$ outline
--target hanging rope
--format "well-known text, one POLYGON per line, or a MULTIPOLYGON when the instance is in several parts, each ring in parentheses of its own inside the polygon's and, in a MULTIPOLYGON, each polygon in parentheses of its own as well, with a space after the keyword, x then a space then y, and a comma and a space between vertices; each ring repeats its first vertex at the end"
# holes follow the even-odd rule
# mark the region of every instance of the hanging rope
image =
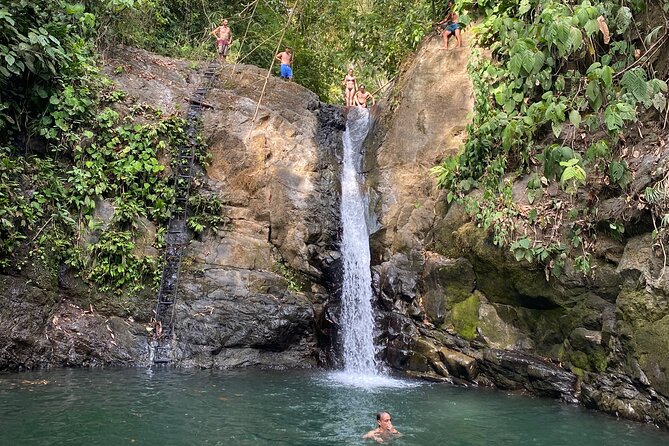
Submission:
POLYGON ((280 33, 281 33, 281 30, 280 30, 276 32, 271 36, 265 39, 260 43, 257 45, 250 51, 245 55, 237 60, 236 63, 240 63, 241 62, 252 54, 256 50, 267 42, 275 37, 280 33))
MULTIPOLYGON (((249 137, 253 128, 253 124, 256 118, 265 92, 269 77, 270 77, 276 59, 277 58, 273 57, 265 79, 261 94, 256 107, 251 123, 251 127, 248 134, 247 138, 249 137)), ((285 25, 283 29, 274 54, 277 54, 281 46, 287 28, 296 10, 299 0, 295 0, 295 2, 292 7, 285 25)))
MULTIPOLYGON (((246 27, 245 32, 240 43, 239 51, 241 55, 242 48, 246 38, 256 10, 259 2, 259 0, 255 0, 253 5, 253 9, 250 16, 246 27)), ((231 78, 235 71, 236 67, 239 62, 237 59, 232 67, 232 71, 230 73, 230 77, 231 75, 231 78)))

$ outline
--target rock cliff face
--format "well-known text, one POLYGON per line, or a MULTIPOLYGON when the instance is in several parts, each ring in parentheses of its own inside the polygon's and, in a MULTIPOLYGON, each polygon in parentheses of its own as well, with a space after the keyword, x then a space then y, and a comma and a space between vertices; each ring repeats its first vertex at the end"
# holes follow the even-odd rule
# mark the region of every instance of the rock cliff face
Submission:
MULTIPOLYGON (((427 378, 530 392, 576 402, 633 419, 669 425, 669 303, 669 272, 651 249, 652 237, 641 228, 624 242, 600 239, 594 276, 585 278, 568 268, 559 280, 546 281, 543 272, 517 262, 495 246, 456 206, 448 207, 429 172, 446 154, 454 154, 463 140, 474 100, 466 72, 470 46, 465 35, 465 48, 443 51, 435 38, 425 43, 397 81, 392 107, 386 107, 368 144, 366 163, 370 205, 377 219, 371 236, 373 280, 376 296, 378 331, 385 361, 394 368, 427 378)), ((221 195, 228 223, 222 230, 202 234, 189 243, 175 318, 177 365, 203 367, 313 367, 323 360, 333 335, 323 322, 325 309, 338 296, 339 156, 344 121, 339 109, 325 105, 303 87, 270 77, 260 107, 256 109, 267 73, 255 67, 224 65, 207 97, 201 130, 213 158, 200 177, 204 189, 221 195)), ((57 365, 146 365, 148 360, 146 329, 155 301, 151 293, 111 308, 100 307, 98 298, 65 271, 54 279, 37 268, 0 278, 0 369, 57 365)), ((201 80, 202 67, 133 50, 124 50, 106 64, 110 76, 139 103, 148 103, 168 113, 178 113, 201 80)), ((667 163, 666 147, 658 138, 638 161, 642 167, 667 163)), ((640 191, 655 178, 650 166, 635 181, 640 191)), ((525 196, 519 181, 514 196, 525 196)))
MULTIPOLYGON (((385 345, 385 358, 391 366, 423 377, 518 390, 584 404, 631 419, 669 425, 669 395, 668 388, 669 310, 663 260, 652 252, 652 240, 640 224, 634 236, 622 243, 600 236, 594 275, 586 278, 568 268, 560 278, 547 281, 542 270, 519 262, 493 245, 487 234, 467 220, 458 206, 448 207, 428 170, 446 155, 456 152, 474 104, 466 71, 469 50, 465 36, 465 49, 442 51, 436 38, 426 42, 399 78, 394 108, 382 117, 366 163, 374 174, 369 178, 380 227, 372 236, 374 286, 379 297, 379 341, 385 345)), ((665 164, 668 153, 661 140, 648 138, 636 162, 639 166, 665 164)), ((641 191, 654 180, 649 169, 641 170, 636 188, 641 191)), ((514 200, 527 196, 521 180, 514 187, 514 200)), ((601 203, 602 212, 616 207, 609 203, 601 203)))
MULTIPOLYGON (((257 109, 267 72, 256 67, 224 64, 207 95, 201 133, 211 153, 211 163, 197 177, 205 191, 216 193, 222 200, 227 223, 219 232, 206 232, 191 241, 184 258, 175 320, 177 365, 204 367, 311 367, 318 364, 321 338, 316 323, 325 301, 335 286, 339 255, 337 249, 339 204, 338 179, 340 145, 344 121, 339 109, 320 103, 313 93, 296 84, 269 77, 263 98, 257 109)), ((121 304, 112 308, 100 308, 101 299, 64 271, 57 279, 36 270, 0 277, 0 370, 58 365, 148 365, 149 359, 147 330, 156 299, 150 291, 132 301, 132 312, 121 304)), ((108 74, 136 105, 146 104, 168 114, 184 111, 194 89, 200 86, 206 65, 168 59, 134 49, 122 49, 104 63, 108 74)), ((113 213, 110 203, 99 202, 101 215, 103 207, 113 213)))
POLYGON ((203 132, 213 158, 206 170, 206 186, 222 196, 229 223, 227 227, 190 243, 188 257, 192 260, 183 279, 183 297, 177 309, 178 355, 184 365, 225 367, 254 365, 268 367, 303 367, 316 365, 319 353, 315 322, 333 284, 332 275, 337 266, 338 200, 338 162, 336 154, 340 147, 343 118, 336 108, 319 103, 315 95, 296 84, 271 78, 255 119, 256 109, 266 72, 252 67, 235 68, 224 66, 208 99, 215 107, 203 115, 203 132))

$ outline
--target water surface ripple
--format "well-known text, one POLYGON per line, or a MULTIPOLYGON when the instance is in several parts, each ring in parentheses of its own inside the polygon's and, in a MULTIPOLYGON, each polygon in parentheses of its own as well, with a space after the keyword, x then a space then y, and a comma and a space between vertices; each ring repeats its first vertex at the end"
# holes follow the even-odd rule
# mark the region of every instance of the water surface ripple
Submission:
POLYGON ((513 445, 616 446, 669 444, 669 433, 650 426, 624 421, 556 401, 512 395, 497 391, 460 388, 442 384, 408 381, 403 386, 351 387, 332 381, 330 374, 322 372, 201 371, 125 369, 87 370, 75 369, 0 375, 0 445, 226 445, 351 445, 366 444, 359 436, 374 427, 374 413, 381 409, 391 411, 394 424, 404 435, 390 443, 394 445, 513 445))

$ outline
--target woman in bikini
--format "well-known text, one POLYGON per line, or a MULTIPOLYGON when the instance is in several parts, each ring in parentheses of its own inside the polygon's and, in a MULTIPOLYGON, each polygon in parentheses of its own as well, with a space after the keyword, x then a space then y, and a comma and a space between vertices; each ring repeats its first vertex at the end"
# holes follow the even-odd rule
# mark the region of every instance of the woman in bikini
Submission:
POLYGON ((354 96, 357 88, 356 83, 356 79, 353 75, 353 69, 349 67, 348 73, 345 77, 343 81, 343 85, 345 86, 345 96, 346 106, 354 106, 354 96))

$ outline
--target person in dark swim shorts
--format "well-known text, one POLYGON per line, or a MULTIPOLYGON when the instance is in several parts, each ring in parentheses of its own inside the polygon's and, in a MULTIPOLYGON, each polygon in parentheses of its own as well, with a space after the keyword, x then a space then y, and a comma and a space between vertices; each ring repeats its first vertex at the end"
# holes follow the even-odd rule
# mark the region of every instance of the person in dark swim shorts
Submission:
POLYGON ((437 23, 437 24, 442 31, 441 32, 444 44, 443 45, 443 49, 448 49, 448 40, 451 35, 453 35, 456 37, 457 43, 454 48, 462 47, 461 27, 458 21, 458 16, 456 12, 450 12, 444 19, 437 23))

